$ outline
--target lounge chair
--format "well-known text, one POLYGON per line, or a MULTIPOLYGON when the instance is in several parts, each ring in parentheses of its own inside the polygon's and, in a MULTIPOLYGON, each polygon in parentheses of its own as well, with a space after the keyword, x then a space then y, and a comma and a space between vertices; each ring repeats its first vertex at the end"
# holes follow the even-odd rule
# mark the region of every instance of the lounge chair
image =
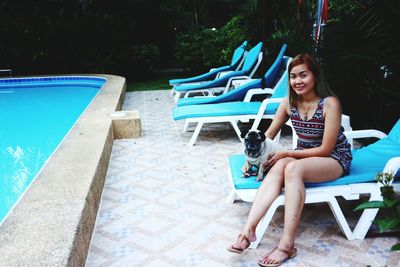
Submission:
POLYGON ((215 79, 218 75, 220 73, 226 71, 235 71, 239 69, 242 65, 244 61, 245 56, 247 52, 246 49, 248 43, 249 42, 245 41, 237 48, 236 48, 233 54, 232 59, 230 65, 223 66, 215 68, 210 69, 210 71, 206 73, 196 76, 187 78, 177 79, 173 79, 169 80, 169 84, 172 86, 188 83, 192 83, 208 81, 215 79))
POLYGON ((284 70, 284 64, 282 62, 288 45, 284 44, 281 49, 276 58, 271 66, 262 78, 254 79, 248 79, 247 77, 243 81, 243 78, 239 80, 240 77, 233 77, 229 79, 224 91, 220 95, 214 96, 190 97, 180 98, 177 103, 177 106, 182 106, 198 104, 211 104, 227 102, 239 101, 243 101, 246 94, 250 89, 259 88, 274 88, 275 84, 276 84, 280 77, 280 73, 284 70), (238 84, 236 88, 230 90, 233 80, 238 84))
MULTIPOLYGON (((192 105, 177 107, 173 109, 173 120, 180 120, 184 119, 185 123, 183 131, 186 132, 190 123, 197 123, 195 130, 189 142, 189 145, 194 145, 202 127, 206 123, 212 123, 229 122, 233 127, 238 137, 242 142, 241 132, 237 124, 239 121, 243 122, 247 122, 251 119, 256 119, 252 127, 257 127, 261 120, 262 119, 272 119, 280 103, 287 94, 288 86, 288 78, 287 67, 291 60, 291 57, 284 57, 280 66, 280 71, 277 78, 278 80, 274 87, 275 88, 254 88, 247 91, 243 101, 226 102, 222 103, 210 104, 192 105), (264 95, 266 98, 269 94, 270 97, 265 99, 261 102, 251 102, 252 97, 256 95, 264 95)), ((246 84, 242 86, 247 86, 250 84, 246 84)))
MULTIPOLYGON (((354 200, 359 199, 360 194, 370 194, 370 200, 382 200, 380 189, 381 184, 375 181, 376 174, 380 172, 392 172, 400 174, 400 121, 399 119, 388 135, 376 130, 369 130, 347 131, 345 133, 349 140, 370 137, 381 138, 378 141, 365 147, 353 150, 353 159, 350 174, 330 182, 316 183, 306 183, 306 195, 305 204, 314 203, 327 202, 331 209, 342 231, 348 240, 363 239, 370 227, 372 222, 377 215, 378 209, 368 209, 364 210, 354 229, 351 230, 341 209, 335 197, 340 196, 347 200, 354 200)), ((248 202, 252 202, 260 183, 255 181, 255 177, 250 177, 246 179, 241 177, 242 173, 241 169, 245 159, 244 155, 233 155, 229 157, 229 164, 228 171, 229 181, 232 185, 232 191, 228 199, 229 202, 233 202, 236 198, 248 202)), ((260 222, 256 230, 257 240, 251 243, 251 248, 256 248, 263 236, 276 210, 279 206, 284 205, 284 191, 275 201, 274 201, 266 214, 260 222)))
POLYGON ((240 70, 232 71, 226 71, 216 79, 202 83, 187 84, 175 85, 172 89, 175 95, 174 99, 176 101, 184 95, 187 96, 190 94, 196 94, 201 93, 204 95, 213 95, 215 91, 220 91, 224 90, 225 86, 230 78, 234 77, 238 77, 245 78, 243 77, 251 78, 256 71, 262 60, 263 54, 262 50, 263 46, 263 42, 260 42, 255 46, 247 53, 242 67, 240 70))

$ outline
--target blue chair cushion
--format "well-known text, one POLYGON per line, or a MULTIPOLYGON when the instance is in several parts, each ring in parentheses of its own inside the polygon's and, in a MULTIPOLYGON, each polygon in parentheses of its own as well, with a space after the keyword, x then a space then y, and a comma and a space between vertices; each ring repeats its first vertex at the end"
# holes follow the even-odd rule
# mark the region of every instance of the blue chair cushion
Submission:
POLYGON ((210 104, 228 102, 239 101, 243 100, 246 94, 250 89, 257 88, 261 88, 261 78, 256 80, 248 83, 238 87, 224 94, 219 95, 214 97, 194 97, 182 98, 178 100, 177 105, 178 106, 183 106, 201 104, 210 104))
POLYGON ((176 85, 173 90, 180 92, 184 92, 192 90, 196 90, 212 88, 217 87, 222 87, 226 86, 226 84, 231 77, 242 76, 246 76, 247 74, 245 71, 241 70, 237 71, 233 71, 217 79, 204 82, 205 83, 197 84, 184 84, 176 85))
POLYGON ((185 85, 185 84, 174 86, 174 90, 180 92, 194 90, 205 89, 217 87, 224 87, 228 81, 231 77, 240 76, 248 76, 257 63, 259 54, 262 51, 263 43, 259 42, 256 46, 251 49, 246 56, 243 66, 241 70, 234 71, 223 76, 217 79, 210 81, 197 85, 185 85))
POLYGON ((244 41, 241 46, 235 49, 234 53, 232 57, 231 64, 227 66, 222 66, 215 69, 209 72, 199 75, 193 77, 177 79, 173 79, 169 80, 169 84, 171 85, 175 85, 183 83, 199 82, 203 81, 214 80, 218 73, 224 71, 235 70, 245 54, 246 49, 248 42, 244 41))
POLYGON ((264 43, 260 42, 250 50, 247 54, 245 60, 243 64, 242 71, 244 71, 246 74, 243 75, 247 75, 251 72, 258 60, 259 54, 262 52, 263 44, 264 43))
MULTIPOLYGON (((266 84, 263 84, 262 80, 260 79, 250 82, 234 89, 226 93, 213 97, 194 97, 182 98, 177 101, 177 106, 181 106, 203 104, 224 103, 222 102, 242 101, 246 94, 250 89, 259 88, 263 88, 263 86, 270 88, 274 88, 274 97, 285 97, 287 93, 287 81, 285 81, 277 86, 276 85, 277 82, 282 79, 287 80, 287 74, 286 68, 287 60, 283 60, 284 55, 287 45, 285 44, 282 48, 280 53, 277 57, 273 65, 270 67, 265 76, 266 84)), ((178 86, 177 88, 179 91, 181 87, 178 86)))
POLYGON ((173 79, 169 80, 169 84, 171 85, 175 85, 183 83, 199 82, 203 81, 214 80, 217 75, 219 72, 232 70, 232 66, 221 66, 223 67, 219 67, 209 72, 196 76, 188 78, 177 79, 173 79))
POLYGON ((394 140, 392 141, 400 145, 400 119, 399 119, 389 133, 388 136, 389 139, 394 140))
MULTIPOLYGON (((353 150, 353 159, 349 175, 341 177, 333 181, 320 183, 306 183, 306 187, 313 187, 339 185, 344 185, 356 183, 371 182, 375 181, 375 178, 378 173, 382 172, 388 160, 394 157, 400 157, 400 143, 397 137, 400 137, 400 120, 399 120, 388 136, 388 138, 381 139, 374 143, 362 148, 353 150)), ((238 155, 233 155, 229 157, 229 165, 234 184, 236 189, 257 189, 261 183, 255 181, 255 177, 243 178, 241 169, 245 161, 245 157, 243 153, 238 155)), ((400 169, 396 174, 400 175, 400 169)))
POLYGON ((246 49, 248 42, 246 41, 244 41, 240 47, 236 48, 233 54, 231 61, 231 65, 232 69, 236 69, 239 64, 241 61, 243 57, 246 50, 246 49))
MULTIPOLYGON (((281 49, 279 53, 274 62, 268 70, 264 76, 265 82, 265 86, 269 88, 275 87, 274 86, 277 81, 278 76, 281 69, 281 65, 287 48, 287 44, 284 44, 281 49)), ((285 68, 286 70, 286 65, 285 68)))
MULTIPOLYGON (((209 104, 197 105, 193 105, 177 107, 173 109, 172 114, 174 120, 178 120, 190 118, 213 117, 225 116, 246 115, 255 115, 257 114, 261 104, 261 102, 226 102, 228 103, 209 104)), ((269 114, 274 115, 280 103, 273 103, 269 105, 268 104, 265 114, 269 114)))

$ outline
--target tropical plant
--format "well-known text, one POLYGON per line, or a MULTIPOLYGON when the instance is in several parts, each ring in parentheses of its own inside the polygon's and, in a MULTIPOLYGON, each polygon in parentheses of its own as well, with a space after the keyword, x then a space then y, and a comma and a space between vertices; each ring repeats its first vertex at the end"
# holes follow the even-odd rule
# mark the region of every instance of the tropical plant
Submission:
POLYGON ((397 112, 393 104, 400 104, 400 94, 397 89, 400 84, 398 80, 392 80, 393 84, 384 84, 380 70, 381 65, 388 65, 390 70, 394 73, 394 78, 399 76, 400 49, 398 45, 399 37, 396 27, 393 27, 400 15, 400 2, 395 0, 348 1, 344 0, 330 1, 329 19, 325 37, 325 46, 321 52, 324 59, 324 68, 330 83, 337 91, 342 100, 344 111, 352 117, 353 127, 365 128, 372 127, 377 128, 376 122, 386 117, 385 125, 379 128, 384 131, 388 131, 399 116, 395 115, 400 112, 400 105, 397 106, 397 112), (379 98, 385 96, 383 113, 379 113, 379 98), (357 103, 364 103, 359 105, 355 105, 354 99, 357 99, 357 103), (371 109, 376 111, 371 113, 371 109))
MULTIPOLYGON (((384 201, 369 201, 361 204, 356 207, 353 211, 358 211, 366 209, 377 208, 388 210, 388 212, 385 217, 374 220, 374 224, 378 226, 381 232, 384 232, 390 230, 394 231, 398 234, 400 234, 400 195, 396 194, 391 184, 394 179, 394 173, 379 173, 376 177, 377 181, 382 184, 380 190, 384 201)), ((391 247, 392 251, 400 251, 400 243, 397 243, 391 247)))
POLYGON ((183 66, 190 68, 193 72, 203 71, 215 66, 224 65, 230 61, 234 50, 245 40, 252 41, 248 33, 248 29, 246 25, 244 17, 240 16, 235 16, 225 25, 219 29, 201 29, 182 35, 177 38, 176 51, 176 57, 183 66))

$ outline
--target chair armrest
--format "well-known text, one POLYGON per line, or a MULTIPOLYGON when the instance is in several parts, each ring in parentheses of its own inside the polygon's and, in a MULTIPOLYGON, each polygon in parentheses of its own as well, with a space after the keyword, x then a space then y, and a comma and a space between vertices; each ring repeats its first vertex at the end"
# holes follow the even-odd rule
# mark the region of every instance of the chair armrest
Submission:
POLYGON ((7 72, 10 78, 11 76, 12 78, 12 69, 0 69, 0 72, 3 73, 3 72, 6 73, 7 72))
POLYGON ((386 134, 378 130, 372 129, 368 129, 364 130, 358 130, 344 131, 344 133, 346 137, 351 145, 351 149, 355 148, 354 147, 354 143, 353 141, 354 139, 369 138, 379 138, 379 139, 383 138, 387 136, 386 134))
POLYGON ((248 76, 235 76, 230 78, 229 78, 226 84, 225 88, 223 92, 223 94, 227 93, 231 87, 233 81, 243 80, 247 80, 252 79, 248 76))
POLYGON ((233 80, 232 81, 232 86, 235 88, 239 87, 250 82, 252 82, 258 79, 254 79, 248 78, 247 79, 233 80))
POLYGON ((351 131, 353 130, 350 123, 350 116, 346 115, 347 114, 342 114, 341 120, 341 124, 344 129, 344 131, 351 131))
MULTIPOLYGON (((266 98, 268 99, 264 99, 261 104, 257 114, 254 120, 254 122, 251 128, 251 130, 257 130, 262 118, 263 118, 264 114, 268 104, 276 103, 280 103, 282 102, 284 98, 266 98)), ((267 90, 265 89, 260 89, 263 90, 267 90)))
POLYGON ((216 77, 215 79, 221 78, 222 77, 234 71, 221 71, 223 72, 219 72, 216 77))
POLYGON ((345 131, 344 134, 345 134, 347 138, 351 139, 364 138, 369 138, 373 137, 381 139, 387 136, 386 134, 378 130, 372 129, 368 129, 366 130, 359 130, 345 131))
POLYGON ((270 88, 263 88, 265 89, 259 88, 255 88, 251 89, 247 92, 243 101, 244 102, 250 102, 251 98, 255 95, 271 94, 271 96, 274 92, 274 90, 270 88))

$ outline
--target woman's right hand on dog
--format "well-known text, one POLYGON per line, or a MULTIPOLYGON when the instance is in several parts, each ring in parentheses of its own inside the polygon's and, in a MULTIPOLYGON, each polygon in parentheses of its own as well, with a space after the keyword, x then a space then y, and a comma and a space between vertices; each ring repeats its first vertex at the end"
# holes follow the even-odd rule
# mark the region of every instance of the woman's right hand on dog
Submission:
POLYGON ((266 170, 270 169, 278 160, 282 158, 287 157, 286 151, 280 151, 269 155, 266 162, 263 163, 263 168, 266 170))

